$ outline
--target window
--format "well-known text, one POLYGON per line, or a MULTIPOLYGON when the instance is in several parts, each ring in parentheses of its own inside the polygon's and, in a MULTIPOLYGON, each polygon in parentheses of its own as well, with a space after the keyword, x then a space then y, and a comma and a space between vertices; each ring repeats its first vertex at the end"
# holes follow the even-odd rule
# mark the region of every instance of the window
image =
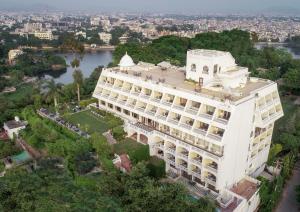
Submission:
POLYGON ((193 64, 191 66, 191 71, 196 72, 196 66, 197 65, 193 64))
POLYGON ((208 74, 209 73, 209 69, 208 66, 204 66, 203 69, 203 74, 208 74))
POLYGON ((218 65, 216 65, 218 64, 214 65, 214 74, 216 74, 218 70, 218 65))

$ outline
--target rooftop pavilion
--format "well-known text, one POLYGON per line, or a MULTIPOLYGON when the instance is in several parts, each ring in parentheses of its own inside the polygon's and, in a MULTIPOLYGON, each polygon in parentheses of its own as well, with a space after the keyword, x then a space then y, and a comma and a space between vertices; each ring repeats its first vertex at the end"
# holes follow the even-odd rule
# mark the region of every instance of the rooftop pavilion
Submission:
MULTIPOLYGON (((235 102, 253 94, 259 90, 274 83, 274 82, 268 80, 249 77, 247 68, 236 66, 233 58, 230 53, 226 52, 211 50, 192 50, 188 52, 188 64, 191 59, 189 55, 194 55, 208 58, 208 60, 213 60, 213 62, 206 62, 206 64, 213 64, 220 59, 219 64, 221 70, 205 83, 199 81, 206 81, 200 76, 197 81, 188 77, 190 70, 187 68, 174 66, 165 62, 155 65, 150 63, 140 62, 138 64, 130 63, 133 65, 130 66, 122 67, 121 64, 117 67, 105 69, 104 71, 117 73, 132 77, 138 80, 150 82, 177 89, 198 95, 202 95, 214 99, 224 102, 225 100, 229 100, 235 102), (237 78, 238 86, 227 86, 232 82, 234 85, 237 78), (232 78, 232 81, 227 79, 232 78), (241 79, 242 83, 239 82, 241 79)), ((124 57, 129 61, 130 57, 127 53, 124 57)), ((202 58, 198 58, 198 62, 202 58)))

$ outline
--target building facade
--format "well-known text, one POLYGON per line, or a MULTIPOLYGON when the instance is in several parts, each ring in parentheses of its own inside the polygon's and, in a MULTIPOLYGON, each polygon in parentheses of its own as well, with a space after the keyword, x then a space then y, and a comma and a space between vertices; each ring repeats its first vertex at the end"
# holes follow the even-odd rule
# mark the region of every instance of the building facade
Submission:
POLYGON ((195 183, 197 188, 204 189, 210 192, 218 201, 222 210, 227 211, 254 211, 259 203, 258 193, 259 183, 255 178, 263 171, 268 157, 274 124, 283 114, 276 83, 268 80, 249 77, 249 73, 247 68, 237 66, 233 57, 227 52, 208 50, 192 50, 187 52, 187 61, 185 69, 173 66, 167 67, 141 62, 135 65, 129 55, 125 55, 120 62, 119 67, 104 69, 101 74, 93 95, 99 102, 98 107, 113 113, 125 119, 125 129, 130 137, 142 143, 149 145, 151 154, 163 159, 166 163, 166 171, 173 173, 195 183))
POLYGON ((109 44, 111 39, 112 39, 112 35, 110 33, 102 32, 98 34, 100 39, 101 40, 106 44, 108 45, 109 44))
POLYGON ((45 32, 36 32, 35 31, 34 36, 42 40, 53 40, 54 38, 54 37, 51 31, 47 31, 45 32))

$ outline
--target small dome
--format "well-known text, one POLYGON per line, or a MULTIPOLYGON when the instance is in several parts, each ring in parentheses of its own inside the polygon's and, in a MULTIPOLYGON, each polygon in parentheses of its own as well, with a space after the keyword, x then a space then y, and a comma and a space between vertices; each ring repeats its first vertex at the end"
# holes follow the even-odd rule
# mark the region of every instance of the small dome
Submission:
POLYGON ((124 68, 133 66, 135 65, 132 59, 127 53, 126 51, 126 53, 121 59, 119 65, 120 67, 124 67, 124 68))

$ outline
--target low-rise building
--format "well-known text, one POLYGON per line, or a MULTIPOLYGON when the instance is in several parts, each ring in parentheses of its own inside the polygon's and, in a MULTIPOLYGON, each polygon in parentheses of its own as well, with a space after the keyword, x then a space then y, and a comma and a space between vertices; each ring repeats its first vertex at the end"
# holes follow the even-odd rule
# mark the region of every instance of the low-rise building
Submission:
POLYGON ((27 123, 20 120, 19 117, 15 117, 15 118, 16 119, 5 122, 3 127, 7 134, 10 139, 12 139, 15 137, 13 136, 18 136, 20 131, 26 128, 27 123))

